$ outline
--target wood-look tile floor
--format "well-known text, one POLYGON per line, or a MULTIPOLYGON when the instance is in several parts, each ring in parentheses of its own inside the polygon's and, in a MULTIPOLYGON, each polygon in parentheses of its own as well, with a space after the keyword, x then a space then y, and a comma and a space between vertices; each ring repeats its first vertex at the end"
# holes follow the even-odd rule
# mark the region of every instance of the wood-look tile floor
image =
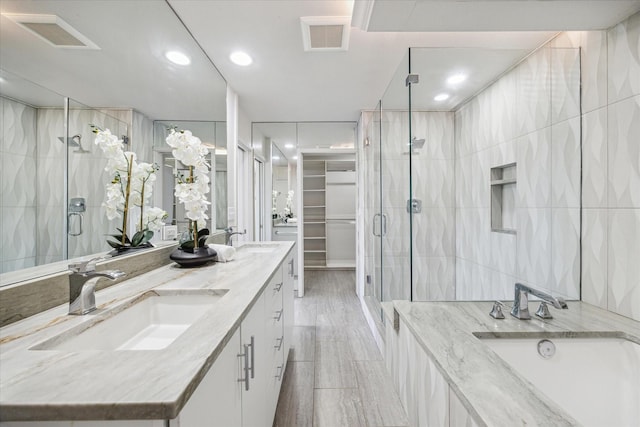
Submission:
POLYGON ((408 420, 392 382, 385 369, 384 362, 363 315, 360 303, 355 293, 355 275, 353 271, 328 270, 324 271, 305 271, 305 297, 295 299, 295 315, 292 347, 279 398, 274 424, 278 427, 303 427, 408 426, 408 420))

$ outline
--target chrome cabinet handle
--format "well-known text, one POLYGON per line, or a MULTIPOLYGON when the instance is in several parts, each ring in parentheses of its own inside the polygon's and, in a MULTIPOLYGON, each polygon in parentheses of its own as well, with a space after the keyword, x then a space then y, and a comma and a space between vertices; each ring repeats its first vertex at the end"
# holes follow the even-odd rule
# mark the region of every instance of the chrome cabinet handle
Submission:
POLYGON ((283 310, 279 310, 274 313, 277 313, 277 316, 274 316, 273 319, 277 321, 280 321, 283 313, 283 310))
POLYGON ((387 215, 385 214, 381 214, 382 219, 381 230, 381 236, 386 236, 387 232, 387 215))
POLYGON ((281 365, 277 367, 278 371, 278 374, 274 377, 280 381, 282 379, 283 371, 283 365, 281 365))
POLYGON ((247 345, 251 347, 251 355, 250 357, 251 361, 251 365, 249 369, 251 372, 251 378, 255 377, 255 349, 255 345, 254 336, 251 336, 250 342, 251 343, 247 345))
POLYGON ((236 381, 240 382, 244 382, 245 384, 245 390, 248 391, 249 389, 249 375, 248 370, 249 372, 248 359, 248 345, 244 343, 243 347, 244 349, 244 353, 239 354, 236 356, 243 358, 244 358, 243 368, 244 374, 244 378, 241 378, 236 381))
POLYGON ((281 350, 283 344, 284 338, 282 337, 278 338, 276 340, 278 343, 279 344, 273 347, 279 351, 280 350, 281 350))

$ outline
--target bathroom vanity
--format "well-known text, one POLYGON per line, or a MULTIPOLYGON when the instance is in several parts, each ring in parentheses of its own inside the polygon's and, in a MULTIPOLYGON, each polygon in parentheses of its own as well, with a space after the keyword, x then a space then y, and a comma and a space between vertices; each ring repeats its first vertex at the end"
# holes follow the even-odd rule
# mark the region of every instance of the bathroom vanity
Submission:
POLYGON ((412 425, 463 426, 635 426, 640 415, 640 323, 581 302, 569 302, 568 310, 551 310, 554 319, 519 320, 506 313, 505 319, 495 319, 489 316, 493 302, 420 302, 394 301, 383 304, 386 317, 385 336, 385 362, 412 425))
POLYGON ((121 425, 132 426, 266 426, 272 424, 292 338, 295 259, 293 255, 294 242, 251 242, 238 247, 234 261, 185 270, 172 263, 95 293, 98 311, 82 316, 69 316, 67 303, 0 329, 0 423, 3 427, 23 425, 24 421, 38 421, 38 425, 73 426, 121 425))

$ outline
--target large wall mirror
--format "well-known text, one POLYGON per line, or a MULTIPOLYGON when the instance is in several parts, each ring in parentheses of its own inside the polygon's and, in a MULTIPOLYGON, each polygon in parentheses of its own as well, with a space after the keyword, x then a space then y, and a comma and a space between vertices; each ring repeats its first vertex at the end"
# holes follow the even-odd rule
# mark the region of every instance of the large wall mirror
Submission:
MULTIPOLYGON (((0 151, 2 158, 0 219, 3 245, 0 255, 0 286, 65 269, 67 259, 109 251, 105 236, 118 226, 107 219, 101 206, 108 178, 104 173, 105 159, 95 143, 90 125, 107 128, 127 142, 126 149, 135 152, 140 161, 155 162, 165 170, 159 128, 169 125, 191 130, 204 142, 211 144, 212 181, 225 191, 211 190, 212 210, 209 216, 217 222, 214 228, 224 228, 226 221, 226 82, 190 35, 166 1, 133 0, 125 2, 101 1, 81 2, 70 0, 27 2, 19 0, 3 0, 0 21, 0 93, 2 140, 0 151), (33 21, 74 36, 70 46, 34 33, 33 21), (191 62, 187 65, 171 63, 164 55, 169 51, 182 51, 191 62)), ((163 187, 155 187, 157 205, 165 205, 163 187)))

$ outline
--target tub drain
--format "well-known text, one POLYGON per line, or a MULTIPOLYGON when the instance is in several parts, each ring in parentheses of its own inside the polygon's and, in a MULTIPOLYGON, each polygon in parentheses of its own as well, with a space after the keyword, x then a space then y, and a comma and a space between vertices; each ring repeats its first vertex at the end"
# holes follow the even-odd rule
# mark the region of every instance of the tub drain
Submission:
POLYGON ((545 339, 538 341, 537 347, 539 355, 545 359, 549 359, 555 355, 556 349, 555 345, 552 341, 545 339))

